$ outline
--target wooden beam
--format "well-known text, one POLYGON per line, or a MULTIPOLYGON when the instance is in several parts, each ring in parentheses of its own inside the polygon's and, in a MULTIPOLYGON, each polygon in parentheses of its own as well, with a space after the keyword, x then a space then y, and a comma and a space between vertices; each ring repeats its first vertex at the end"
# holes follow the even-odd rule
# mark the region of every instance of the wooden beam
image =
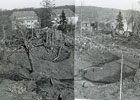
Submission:
POLYGON ((122 90, 123 78, 123 53, 122 55, 121 67, 121 71, 120 75, 121 73, 120 78, 120 99, 118 100, 122 100, 122 90))

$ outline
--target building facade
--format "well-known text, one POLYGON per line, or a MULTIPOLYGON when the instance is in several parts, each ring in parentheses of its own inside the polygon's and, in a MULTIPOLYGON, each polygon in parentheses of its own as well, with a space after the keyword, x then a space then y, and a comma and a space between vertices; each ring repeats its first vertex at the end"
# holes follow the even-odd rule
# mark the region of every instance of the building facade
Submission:
POLYGON ((53 12, 52 16, 52 20, 57 21, 59 22, 60 18, 60 16, 62 13, 63 10, 65 14, 67 19, 67 23, 70 24, 76 25, 78 21, 78 17, 72 10, 68 9, 54 9, 53 12))
POLYGON ((84 31, 92 31, 91 22, 89 21, 82 21, 81 24, 81 30, 84 31))
POLYGON ((10 17, 12 25, 12 29, 17 29, 16 25, 17 23, 23 25, 28 29, 30 29, 39 28, 41 24, 39 23, 41 23, 39 18, 35 12, 33 11, 15 11, 15 13, 14 11, 10 17))

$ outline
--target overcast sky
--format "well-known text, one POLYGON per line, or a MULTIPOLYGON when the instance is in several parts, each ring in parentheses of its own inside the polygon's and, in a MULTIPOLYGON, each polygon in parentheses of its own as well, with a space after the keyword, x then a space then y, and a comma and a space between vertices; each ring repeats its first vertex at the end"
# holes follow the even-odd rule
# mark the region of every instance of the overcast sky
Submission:
MULTIPOLYGON (((140 0, 54 0, 54 4, 55 2, 56 6, 65 5, 73 5, 75 4, 77 6, 81 5, 82 2, 82 5, 86 5, 102 7, 114 8, 125 9, 136 9, 140 10, 140 5, 139 7, 137 1, 140 1, 140 0)), ((0 0, 0 8, 3 9, 11 9, 18 8, 33 7, 41 7, 40 3, 41 3, 42 0, 0 0)))
MULTIPOLYGON (((10 9, 19 8, 32 7, 36 7, 34 8, 38 7, 41 7, 40 3, 44 0, 0 0, 0 9, 10 9)), ((55 2, 56 6, 65 5, 74 5, 75 3, 75 1, 73 0, 54 0, 54 4, 55 2)))
POLYGON ((140 0, 74 0, 76 1, 75 4, 76 5, 82 5, 80 4, 84 5, 88 5, 102 7, 112 8, 125 9, 125 10, 128 9, 133 9, 131 8, 136 9, 140 9, 140 7, 138 3, 138 1, 140 1, 140 0))

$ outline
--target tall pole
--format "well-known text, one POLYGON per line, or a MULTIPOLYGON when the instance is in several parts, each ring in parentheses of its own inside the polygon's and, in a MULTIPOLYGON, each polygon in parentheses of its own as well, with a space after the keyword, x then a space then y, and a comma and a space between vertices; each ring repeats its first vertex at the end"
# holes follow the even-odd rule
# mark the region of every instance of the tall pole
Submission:
POLYGON ((82 37, 82 0, 81 1, 81 7, 80 11, 81 21, 80 25, 81 23, 80 27, 81 25, 80 30, 80 34, 82 37))
POLYGON ((5 31, 5 25, 3 25, 3 42, 5 43, 6 36, 5 31))
POLYGON ((32 34, 31 38, 33 39, 33 22, 31 22, 31 26, 32 34))
POLYGON ((121 71, 120 75, 121 73, 120 78, 120 99, 118 100, 122 100, 122 90, 123 78, 123 54, 122 54, 121 67, 121 71))

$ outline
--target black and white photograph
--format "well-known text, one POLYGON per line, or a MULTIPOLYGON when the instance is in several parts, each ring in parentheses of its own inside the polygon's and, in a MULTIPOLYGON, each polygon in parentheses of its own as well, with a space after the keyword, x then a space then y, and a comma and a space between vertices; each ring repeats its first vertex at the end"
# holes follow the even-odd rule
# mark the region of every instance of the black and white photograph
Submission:
POLYGON ((75 17, 75 0, 1 0, 0 3, 0 100, 74 100, 74 44, 75 24, 76 26, 75 17))
POLYGON ((138 0, 75 0, 75 15, 78 16, 78 22, 75 28, 75 40, 74 73, 74 86, 75 96, 76 100, 140 100, 140 1, 138 0))
POLYGON ((0 100, 140 100, 140 28, 140 0, 1 0, 0 3, 0 100))

